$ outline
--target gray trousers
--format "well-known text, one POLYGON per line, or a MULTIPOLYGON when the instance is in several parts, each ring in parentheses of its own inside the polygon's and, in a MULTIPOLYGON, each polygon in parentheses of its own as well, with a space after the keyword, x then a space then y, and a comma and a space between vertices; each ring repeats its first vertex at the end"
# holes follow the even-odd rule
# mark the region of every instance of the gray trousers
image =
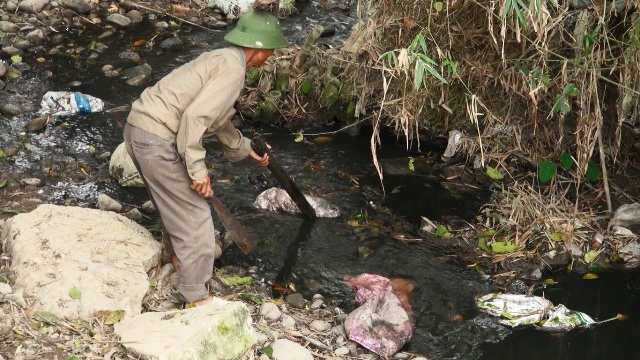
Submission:
POLYGON ((167 252, 176 254, 180 267, 178 292, 183 301, 192 302, 204 299, 208 296, 208 283, 213 273, 215 246, 214 226, 209 205, 205 198, 190 188, 192 181, 182 160, 178 155, 175 144, 134 126, 127 124, 124 130, 125 146, 144 182, 155 207, 159 213, 163 224, 163 235, 167 252))

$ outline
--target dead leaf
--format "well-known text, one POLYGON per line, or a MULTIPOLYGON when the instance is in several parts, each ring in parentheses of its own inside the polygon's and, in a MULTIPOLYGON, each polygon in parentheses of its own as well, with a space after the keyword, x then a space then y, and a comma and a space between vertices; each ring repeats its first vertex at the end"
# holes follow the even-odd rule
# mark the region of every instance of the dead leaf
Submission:
POLYGON ((407 28, 408 29, 415 28, 413 27, 417 26, 417 22, 415 19, 405 18, 403 20, 403 27, 407 28))

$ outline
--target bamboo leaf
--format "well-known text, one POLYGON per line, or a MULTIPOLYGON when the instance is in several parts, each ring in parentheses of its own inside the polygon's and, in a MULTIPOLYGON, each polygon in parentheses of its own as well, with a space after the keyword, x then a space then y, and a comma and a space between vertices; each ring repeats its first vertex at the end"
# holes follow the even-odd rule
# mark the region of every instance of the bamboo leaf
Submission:
POLYGON ((491 178, 495 180, 500 180, 504 178, 504 176, 496 169, 492 167, 487 165, 486 168, 486 174, 491 178))
POLYGON ((518 245, 510 241, 503 241, 499 242, 495 242, 490 245, 491 249, 493 253, 512 253, 518 251, 519 247, 518 245))
POLYGON ((298 142, 300 142, 304 140, 304 135, 302 133, 298 133, 296 139, 293 141, 298 142))
POLYGON ((422 62, 416 62, 416 66, 415 71, 416 72, 414 81, 415 87, 415 91, 418 91, 422 85, 424 73, 424 68, 425 67, 421 66, 422 62))
POLYGON ((584 262, 588 264, 593 262, 597 257, 599 253, 597 250, 591 250, 585 254, 584 257, 584 262))
POLYGON ((436 235, 439 237, 443 237, 450 234, 446 226, 440 224, 436 230, 436 235))
POLYGON ((61 325, 62 323, 55 315, 49 312, 45 311, 36 311, 33 316, 36 321, 42 322, 55 325, 61 325))
POLYGON ((596 279, 600 277, 597 274, 593 273, 587 273, 581 278, 587 280, 596 279))
POLYGON ((563 166, 566 170, 570 170, 573 164, 573 159, 570 153, 564 152, 561 155, 561 162, 563 166))
POLYGON ((546 159, 540 164, 538 171, 538 176, 541 183, 545 183, 552 179, 555 175, 557 171, 557 166, 554 162, 548 161, 550 160, 546 159))
POLYGON ((78 288, 74 287, 72 287, 69 291, 69 295, 73 300, 77 300, 81 298, 81 292, 78 288))
POLYGON ((432 66, 427 63, 422 62, 423 65, 428 72, 442 82, 442 83, 447 84, 448 84, 447 80, 442 77, 432 66))
POLYGON ((587 169, 585 173, 585 177, 589 180, 593 182, 597 181, 599 177, 599 172, 598 165, 592 160, 590 160, 587 165, 587 169))
POLYGON ((110 311, 106 318, 104 322, 107 325, 112 325, 118 322, 124 318, 125 312, 124 310, 117 310, 113 311, 110 311))
POLYGON ((487 242, 485 237, 482 237, 478 239, 478 247, 485 251, 485 252, 490 253, 491 251, 492 250, 488 247, 487 242))

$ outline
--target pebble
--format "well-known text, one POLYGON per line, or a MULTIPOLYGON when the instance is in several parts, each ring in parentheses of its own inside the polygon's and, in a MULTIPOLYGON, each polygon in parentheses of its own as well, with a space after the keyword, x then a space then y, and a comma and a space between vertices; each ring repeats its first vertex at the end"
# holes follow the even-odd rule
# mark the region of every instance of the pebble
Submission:
POLYGON ((259 314, 269 321, 275 321, 279 319, 281 317, 282 313, 276 304, 270 302, 266 302, 261 305, 259 314))
POLYGON ((334 354, 338 356, 345 356, 349 354, 349 350, 348 348, 343 346, 338 348, 334 351, 334 354))
POLYGON ((324 332, 332 328, 331 324, 325 321, 319 320, 313 320, 309 325, 310 329, 311 329, 318 332, 324 332))
POLYGON ((286 303, 297 309, 304 309, 306 304, 305 300, 302 294, 296 293, 292 294, 289 294, 285 299, 286 303))
POLYGON ((20 181, 21 184, 25 186, 40 186, 41 184, 41 180, 37 178, 25 178, 20 181))

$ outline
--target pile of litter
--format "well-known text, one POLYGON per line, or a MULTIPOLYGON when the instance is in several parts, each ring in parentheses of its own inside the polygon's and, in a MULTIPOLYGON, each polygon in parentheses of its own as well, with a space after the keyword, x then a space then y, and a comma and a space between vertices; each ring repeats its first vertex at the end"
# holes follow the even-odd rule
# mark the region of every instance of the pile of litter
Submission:
POLYGON ((551 332, 557 332, 568 331, 578 327, 589 327, 597 323, 591 317, 586 314, 566 308, 563 304, 555 305, 544 297, 513 294, 491 293, 478 298, 476 303, 478 308, 482 311, 491 315, 500 317, 499 323, 513 327, 530 325, 539 330, 551 332))

